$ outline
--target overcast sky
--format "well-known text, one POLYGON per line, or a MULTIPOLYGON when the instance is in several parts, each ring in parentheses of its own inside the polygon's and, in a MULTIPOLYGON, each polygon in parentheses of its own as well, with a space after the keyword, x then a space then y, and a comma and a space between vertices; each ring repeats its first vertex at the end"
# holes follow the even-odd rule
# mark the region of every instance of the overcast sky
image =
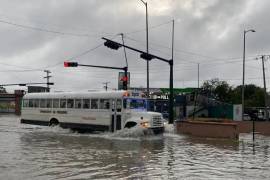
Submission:
MULTIPOLYGON (((116 88, 118 71, 82 67, 72 68, 63 68, 63 61, 77 61, 82 64, 113 66, 125 67, 124 53, 122 48, 117 51, 106 48, 101 37, 112 38, 121 43, 121 37, 117 34, 124 33, 126 44, 142 50, 146 50, 145 11, 145 5, 139 0, 67 0, 63 1, 49 0, 0 0, 0 66, 0 84, 35 82, 45 82, 45 69, 51 70, 52 80, 55 84, 51 90, 76 90, 103 89, 103 82, 109 82, 109 88, 116 88)), ((270 28, 269 21, 270 13, 269 9, 270 5, 270 0, 148 0, 149 24, 149 48, 151 53, 167 59, 171 59, 171 45, 172 19, 175 20, 174 84, 176 88, 197 87, 197 72, 198 62, 200 66, 200 85, 205 80, 216 78, 228 81, 228 83, 235 86, 242 83, 243 31, 249 29, 256 29, 255 33, 250 32, 246 34, 246 83, 252 83, 263 86, 261 61, 255 59, 258 55, 270 55, 270 28)), ((140 58, 138 53, 127 50, 127 54, 132 87, 146 87, 146 62, 140 58)), ((150 87, 169 87, 169 66, 165 63, 153 59, 150 63, 150 87)), ((269 60, 265 62, 266 68, 267 86, 270 86, 269 60)), ((8 90, 17 89, 22 87, 9 87, 8 90)))

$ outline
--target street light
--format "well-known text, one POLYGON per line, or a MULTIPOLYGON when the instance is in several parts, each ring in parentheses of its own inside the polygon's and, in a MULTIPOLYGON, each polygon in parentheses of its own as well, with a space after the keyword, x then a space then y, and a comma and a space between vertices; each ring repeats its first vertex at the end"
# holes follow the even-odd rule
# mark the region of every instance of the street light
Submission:
MULTIPOLYGON (((247 30, 244 30, 244 40, 243 55, 243 72, 242 87, 242 120, 244 116, 244 94, 245 78, 245 45, 246 33, 251 32, 256 32, 255 30, 251 29, 247 30)), ((253 142, 254 140, 254 119, 253 121, 253 142)))
MULTIPOLYGON (((147 2, 146 2, 142 0, 139 0, 145 5, 146 9, 146 51, 148 55, 149 52, 148 33, 148 9, 147 2)), ((148 98, 150 94, 149 93, 149 61, 150 60, 146 59, 147 65, 147 96, 148 98)))

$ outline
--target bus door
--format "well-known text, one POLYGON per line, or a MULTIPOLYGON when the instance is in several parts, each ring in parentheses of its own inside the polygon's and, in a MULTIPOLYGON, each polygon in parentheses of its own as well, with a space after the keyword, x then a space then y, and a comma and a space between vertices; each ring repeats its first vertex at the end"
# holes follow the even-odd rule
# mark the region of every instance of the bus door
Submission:
POLYGON ((113 132, 117 130, 121 130, 122 126, 122 119, 121 115, 122 111, 122 100, 120 99, 113 99, 112 102, 112 107, 111 124, 111 132, 113 132))

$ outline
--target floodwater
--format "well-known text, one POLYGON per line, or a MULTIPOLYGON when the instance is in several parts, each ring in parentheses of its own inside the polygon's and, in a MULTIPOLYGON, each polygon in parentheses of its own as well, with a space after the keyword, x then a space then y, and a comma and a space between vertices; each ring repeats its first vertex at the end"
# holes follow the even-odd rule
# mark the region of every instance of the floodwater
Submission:
POLYGON ((167 126, 166 131, 163 136, 143 136, 141 132, 137 129, 125 131, 121 131, 115 134, 106 133, 98 134, 80 134, 56 127, 48 127, 20 124, 20 119, 16 116, 1 115, 0 118, 0 178, 5 180, 10 179, 42 179, 46 180, 51 179, 159 179, 270 179, 270 168, 269 153, 270 137, 257 135, 255 144, 253 144, 251 134, 242 134, 238 142, 226 140, 204 139, 196 138, 175 134, 173 131, 173 127, 167 126))

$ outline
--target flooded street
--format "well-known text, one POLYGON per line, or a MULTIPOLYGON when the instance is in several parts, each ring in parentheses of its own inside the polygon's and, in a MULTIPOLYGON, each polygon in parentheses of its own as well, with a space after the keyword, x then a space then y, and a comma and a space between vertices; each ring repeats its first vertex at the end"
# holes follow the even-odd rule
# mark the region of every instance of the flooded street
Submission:
POLYGON ((226 140, 202 139, 175 134, 167 126, 167 132, 162 136, 152 136, 144 137, 136 130, 123 131, 116 134, 105 133, 101 134, 78 134, 65 129, 21 124, 19 117, 3 115, 0 118, 0 179, 93 179, 270 179, 270 168, 269 153, 270 137, 256 135, 256 144, 253 146, 251 134, 244 134, 240 136, 240 142, 234 142, 226 140))

